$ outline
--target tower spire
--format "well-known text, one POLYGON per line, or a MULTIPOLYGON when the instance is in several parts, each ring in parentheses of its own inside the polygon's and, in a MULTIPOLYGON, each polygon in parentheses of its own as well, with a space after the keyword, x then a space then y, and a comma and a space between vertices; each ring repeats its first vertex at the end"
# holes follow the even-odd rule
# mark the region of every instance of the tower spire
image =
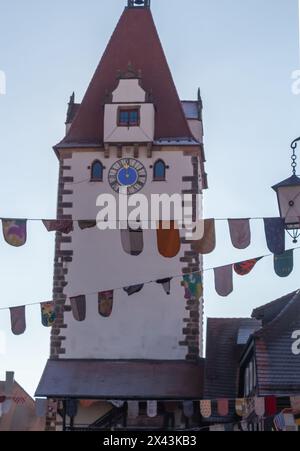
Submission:
POLYGON ((128 6, 129 8, 138 7, 150 7, 150 0, 128 0, 128 6))

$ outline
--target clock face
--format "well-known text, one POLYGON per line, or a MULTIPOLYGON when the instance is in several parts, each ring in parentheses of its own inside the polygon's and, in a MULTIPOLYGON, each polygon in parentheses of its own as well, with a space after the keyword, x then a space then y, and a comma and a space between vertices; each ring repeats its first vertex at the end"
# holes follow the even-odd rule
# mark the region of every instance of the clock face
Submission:
POLYGON ((133 194, 139 191, 143 188, 145 184, 147 179, 147 175, 146 170, 142 163, 135 159, 131 158, 124 158, 114 163, 109 172, 108 177, 109 183, 112 188, 115 192, 119 192, 120 186, 127 187, 127 194, 133 194))

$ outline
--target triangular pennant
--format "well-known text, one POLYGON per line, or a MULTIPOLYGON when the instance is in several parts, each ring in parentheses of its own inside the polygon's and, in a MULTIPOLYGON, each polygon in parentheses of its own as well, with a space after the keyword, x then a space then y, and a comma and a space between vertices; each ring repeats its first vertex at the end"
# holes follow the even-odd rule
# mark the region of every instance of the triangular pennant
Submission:
POLYGON ((204 234, 203 238, 197 241, 194 241, 192 245, 192 249, 202 255, 212 253, 216 246, 215 219, 208 219, 204 221, 204 234))
POLYGON ((215 287, 216 291, 220 296, 225 297, 232 293, 233 289, 233 268, 232 264, 226 266, 220 267, 214 269, 215 283, 215 287))
POLYGON ((195 273, 191 274, 187 274, 183 276, 183 285, 185 289, 185 299, 189 300, 193 298, 200 299, 203 294, 203 286, 201 273, 195 273))
POLYGON ((96 227, 97 222, 95 221, 97 220, 79 220, 78 223, 80 229, 83 230, 92 228, 96 227))
POLYGON ((264 257, 257 257, 259 258, 251 259, 242 262, 236 263, 234 265, 234 269, 237 274, 241 276, 244 276, 249 274, 253 269, 257 263, 259 261, 264 257))
POLYGON ((80 322, 85 320, 86 316, 86 297, 83 295, 79 296, 70 298, 73 316, 75 320, 80 322))
POLYGON ((278 255, 274 255, 274 269, 276 274, 280 277, 287 277, 292 273, 294 266, 294 250, 292 249, 288 250, 283 253, 278 255))
POLYGON ((51 302, 45 302, 40 304, 41 308, 41 317, 42 325, 45 327, 51 327, 53 326, 56 319, 56 309, 55 304, 52 300, 51 302))
POLYGON ((283 218, 265 218, 264 220, 265 232, 268 249, 274 254, 282 254, 285 250, 285 224, 283 218))
POLYGON ((137 256, 141 254, 142 253, 144 248, 143 231, 144 230, 140 229, 135 230, 129 227, 126 229, 121 229, 121 239, 123 250, 128 254, 133 256, 137 256))
POLYGON ((159 226, 157 230, 157 242, 158 250, 161 255, 166 258, 174 258, 180 252, 181 244, 180 234, 179 229, 176 222, 172 220, 173 221, 160 221, 159 226))
POLYGON ((209 400, 201 400, 200 403, 200 411, 201 415, 205 418, 207 418, 211 417, 212 412, 211 401, 209 400))
POLYGON ((19 247, 23 246, 26 242, 27 238, 27 220, 19 219, 3 219, 2 222, 3 235, 6 242, 10 245, 15 247, 19 247))
POLYGON ((228 399, 218 399, 217 402, 217 406, 218 414, 223 417, 227 416, 229 412, 229 403, 228 399))
POLYGON ((131 286, 128 287, 124 287, 124 291, 130 296, 139 292, 143 289, 144 285, 145 284, 140 284, 131 286))
POLYGON ((74 230, 74 227, 73 220, 42 220, 42 221, 48 232, 57 231, 55 232, 60 232, 66 234, 68 234, 74 230))
POLYGON ((115 291, 111 290, 110 291, 106 291, 98 293, 98 311, 101 316, 105 318, 107 318, 111 316, 113 308, 113 302, 114 292, 115 291))
POLYGON ((167 295, 170 295, 171 289, 171 282, 172 278, 167 278, 163 279, 160 279, 155 282, 162 285, 164 290, 167 295))
POLYGON ((11 323, 11 329, 13 334, 16 335, 21 335, 25 332, 26 328, 25 310, 25 306, 20 306, 22 307, 11 307, 10 309, 11 323))
POLYGON ((249 246, 251 242, 251 238, 250 221, 249 219, 229 219, 228 221, 230 232, 231 240, 234 247, 238 249, 245 249, 249 246))

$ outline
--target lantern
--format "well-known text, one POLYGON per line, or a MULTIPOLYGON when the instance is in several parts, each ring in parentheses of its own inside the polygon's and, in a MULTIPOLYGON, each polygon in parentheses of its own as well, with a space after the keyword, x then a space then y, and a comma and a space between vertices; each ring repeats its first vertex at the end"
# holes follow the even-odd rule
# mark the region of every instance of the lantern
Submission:
POLYGON ((299 136, 291 145, 293 152, 292 157, 292 176, 272 187, 276 191, 280 214, 280 215, 285 221, 285 227, 290 236, 293 238, 293 242, 296 243, 300 235, 300 178, 296 174, 297 161, 296 151, 297 145, 300 140, 299 136))

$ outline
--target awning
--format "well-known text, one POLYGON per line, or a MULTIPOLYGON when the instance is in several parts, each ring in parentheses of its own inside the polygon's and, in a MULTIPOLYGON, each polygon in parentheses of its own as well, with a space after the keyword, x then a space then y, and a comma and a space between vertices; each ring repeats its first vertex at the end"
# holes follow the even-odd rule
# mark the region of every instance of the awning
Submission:
POLYGON ((60 359, 48 361, 35 395, 37 397, 92 399, 140 399, 149 400, 153 399, 176 400, 183 400, 188 399, 193 400, 202 399, 203 393, 204 358, 196 363, 181 361, 137 361, 87 360, 74 360, 60 359))

